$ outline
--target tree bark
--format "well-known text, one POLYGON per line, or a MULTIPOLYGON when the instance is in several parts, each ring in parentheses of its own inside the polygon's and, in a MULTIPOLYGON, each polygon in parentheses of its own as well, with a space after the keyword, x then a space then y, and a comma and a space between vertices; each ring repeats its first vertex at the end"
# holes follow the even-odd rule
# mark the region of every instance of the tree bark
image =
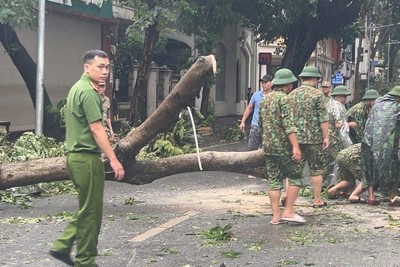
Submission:
POLYGON ((364 1, 360 0, 353 1, 345 0, 339 0, 335 1, 318 1, 317 16, 313 17, 303 16, 298 23, 293 23, 290 27, 287 34, 285 42, 287 46, 285 54, 280 67, 285 67, 291 69, 296 76, 301 73, 303 68, 316 46, 318 41, 330 36, 335 36, 340 30, 343 27, 350 24, 354 19, 358 17, 361 6, 364 1))
POLYGON ((314 28, 307 25, 299 25, 299 27, 289 32, 287 39, 287 49, 283 59, 282 60, 281 67, 286 68, 290 68, 297 77, 301 72, 305 64, 310 57, 320 37, 314 32, 314 28))
MULTIPOLYGON (((41 159, 24 162, 18 162, 0 165, 0 190, 18 186, 47 182, 66 180, 68 179, 68 172, 66 168, 66 162, 65 158, 53 158, 49 159, 41 159)), ((129 167, 129 171, 132 175, 126 176, 122 182, 130 184, 146 184, 167 176, 182 173, 200 171, 197 159, 197 154, 193 153, 156 160, 139 161, 129 167)), ((259 150, 246 152, 202 152, 200 155, 203 171, 222 171, 255 175, 259 177, 263 177, 265 164, 263 150, 259 150)), ((113 173, 107 172, 106 180, 113 180, 113 173)))
MULTIPOLYGON (((16 67, 25 83, 32 101, 33 106, 36 108, 36 64, 23 45, 20 41, 14 29, 7 24, 0 23, 0 41, 15 66, 16 67)), ((45 112, 44 117, 44 133, 46 136, 53 137, 59 139, 61 135, 61 130, 60 126, 56 124, 51 114, 45 112)), ((44 88, 44 108, 52 104, 49 96, 47 92, 46 88, 44 88)))
MULTIPOLYGON (((149 26, 145 31, 145 35, 144 39, 142 60, 140 61, 135 84, 132 95, 129 117, 129 121, 130 121, 132 125, 138 125, 147 119, 147 100, 148 80, 149 74, 151 70, 152 61, 151 54, 159 39, 160 32, 158 28, 158 20, 156 20, 154 24, 149 26)), ((149 10, 154 9, 157 5, 159 1, 149 1, 148 6, 149 6, 149 10)), ((156 88, 151 88, 152 90, 156 90, 156 88)))
MULTIPOLYGON (((171 92, 151 116, 137 128, 133 129, 129 134, 115 145, 114 149, 117 155, 124 167, 126 172, 124 181, 137 184, 143 184, 173 173, 173 171, 167 172, 166 169, 174 169, 166 166, 157 171, 158 164, 163 167, 162 163, 148 161, 141 163, 135 162, 135 157, 142 147, 154 138, 158 133, 166 130, 175 123, 181 110, 190 104, 192 100, 207 79, 216 72, 216 62, 214 56, 210 55, 205 57, 200 57, 181 79, 171 92), (155 179, 151 178, 151 172, 148 176, 138 173, 142 170, 149 171, 149 169, 154 171, 155 179)), ((68 175, 65 166, 65 158, 52 158, 23 162, 2 164, 0 167, 0 190, 14 186, 33 184, 40 182, 46 182, 66 179, 68 175)), ((179 162, 191 162, 189 161, 184 161, 188 155, 175 159, 179 162)), ((236 166, 229 166, 226 170, 234 170, 236 166)), ((175 169, 180 169, 189 171, 190 168, 179 167, 175 169)), ((168 164, 169 161, 165 159, 159 161, 168 164)), ((232 163, 226 161, 226 165, 231 165, 232 163)), ((110 167, 106 165, 106 170, 110 167)))

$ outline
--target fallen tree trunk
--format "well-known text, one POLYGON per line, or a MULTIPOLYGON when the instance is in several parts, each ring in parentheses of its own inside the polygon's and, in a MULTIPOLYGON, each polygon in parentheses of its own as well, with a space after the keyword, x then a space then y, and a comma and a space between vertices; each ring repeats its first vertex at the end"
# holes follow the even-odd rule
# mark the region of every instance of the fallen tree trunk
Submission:
MULTIPOLYGON (((33 160, 22 162, 7 163, 2 165, 0 171, 0 190, 2 190, 13 187, 39 183, 65 180, 69 179, 65 158, 53 158, 33 160)), ((133 184, 146 184, 167 176, 180 173, 200 171, 197 159, 197 153, 189 154, 170 157, 157 160, 153 160, 139 161, 135 164, 130 166, 129 172, 135 174, 132 176, 127 176, 122 182, 133 184)), ((260 178, 264 176, 264 171, 265 162, 262 150, 242 152, 216 152, 210 151, 200 153, 201 162, 204 171, 222 171, 258 175, 260 178)), ((113 173, 107 175, 107 180, 113 180, 113 173)))
MULTIPOLYGON (((114 149, 125 169, 125 177, 123 182, 134 184, 145 184, 166 176, 179 173, 196 171, 198 170, 196 154, 178 156, 152 161, 135 162, 135 157, 142 147, 154 138, 157 134, 166 130, 175 123, 181 110, 190 104, 192 100, 198 93, 207 78, 215 74, 216 64, 214 56, 210 55, 197 60, 182 78, 167 97, 151 116, 142 124, 117 143, 114 149)), ((64 180, 68 179, 65 158, 52 158, 4 164, 0 166, 0 189, 45 182, 64 180)), ((264 162, 262 150, 249 152, 202 152, 201 156, 204 170, 213 171, 224 171, 251 174, 262 176, 264 162)), ((108 174, 107 179, 112 179, 112 174, 108 174)))

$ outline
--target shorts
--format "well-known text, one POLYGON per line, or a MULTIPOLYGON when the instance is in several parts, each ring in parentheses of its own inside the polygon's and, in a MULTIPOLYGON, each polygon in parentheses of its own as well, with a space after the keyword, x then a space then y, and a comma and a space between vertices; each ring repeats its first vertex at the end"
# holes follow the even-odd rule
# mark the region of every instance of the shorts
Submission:
POLYGON ((304 167, 306 162, 308 163, 310 170, 310 175, 313 176, 317 176, 324 175, 325 171, 324 170, 324 164, 325 158, 326 156, 321 144, 300 144, 300 148, 302 155, 301 161, 300 161, 302 166, 304 167))
POLYGON ((281 190, 283 187, 283 181, 285 178, 289 178, 289 185, 303 187, 303 168, 300 162, 293 161, 289 155, 281 156, 270 155, 266 155, 266 170, 269 180, 269 185, 268 183, 269 190, 281 190))

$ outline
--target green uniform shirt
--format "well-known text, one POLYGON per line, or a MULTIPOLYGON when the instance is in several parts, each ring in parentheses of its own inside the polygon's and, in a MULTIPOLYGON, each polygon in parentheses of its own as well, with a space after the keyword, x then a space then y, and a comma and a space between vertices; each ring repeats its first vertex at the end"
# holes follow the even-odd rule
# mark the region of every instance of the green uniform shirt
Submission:
POLYGON ((297 133, 297 137, 300 144, 321 144, 323 140, 322 130, 320 124, 320 123, 328 121, 328 117, 326 109, 325 104, 324 96, 322 92, 311 86, 303 84, 303 85, 297 88, 290 92, 289 97, 293 102, 295 108, 295 112, 297 133))
POLYGON ((352 136, 352 138, 354 143, 358 143, 362 141, 364 134, 365 125, 368 117, 369 112, 370 111, 366 109, 365 102, 360 102, 352 107, 347 111, 348 117, 348 121, 351 122, 355 121, 358 125, 357 128, 349 130, 352 136))
POLYGON ((264 151, 266 155, 290 155, 291 151, 291 145, 287 135, 297 131, 295 125, 293 107, 290 102, 288 95, 280 90, 278 91, 274 91, 266 95, 260 105, 260 112, 259 123, 263 133, 263 139, 262 143, 264 151))
POLYGON ((87 75, 82 75, 81 79, 72 86, 67 97, 66 120, 66 147, 68 152, 90 152, 97 153, 101 152, 89 128, 89 124, 102 119, 103 115, 101 99, 98 92, 90 85, 91 80, 87 75))

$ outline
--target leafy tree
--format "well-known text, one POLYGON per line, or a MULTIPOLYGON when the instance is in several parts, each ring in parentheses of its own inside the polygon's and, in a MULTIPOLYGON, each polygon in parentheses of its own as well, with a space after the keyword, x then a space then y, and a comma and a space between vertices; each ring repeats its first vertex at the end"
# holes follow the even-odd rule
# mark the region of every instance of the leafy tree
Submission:
MULTIPOLYGON (((136 123, 142 121, 146 118, 146 103, 147 81, 152 59, 152 51, 160 37, 161 29, 169 30, 166 25, 172 22, 176 22, 182 32, 195 35, 195 47, 200 55, 211 53, 217 41, 223 37, 224 29, 228 25, 239 21, 240 16, 232 11, 232 0, 181 0, 177 1, 165 0, 152 1, 129 0, 118 2, 133 7, 135 10, 134 24, 131 28, 137 31, 144 31, 144 39, 143 52, 139 62, 139 67, 131 101, 130 115, 129 119, 131 123, 136 123)), ((203 101, 201 110, 204 115, 208 112, 208 99, 210 88, 210 80, 203 86, 203 101)))
POLYGON ((285 0, 287 1, 257 0, 250 1, 242 0, 234 0, 235 3, 234 8, 244 16, 246 24, 250 26, 256 31, 259 36, 258 40, 273 41, 281 36, 285 39, 285 43, 287 47, 281 66, 289 68, 297 75, 300 73, 306 62, 310 57, 318 41, 328 37, 335 37, 339 40, 343 38, 343 33, 349 29, 359 17, 360 8, 365 1, 361 0, 285 0))
MULTIPOLYGON (((181 1, 180 10, 180 14, 178 20, 178 25, 180 25, 180 30, 185 33, 191 35, 192 33, 195 37, 195 47, 198 51, 200 55, 205 55, 213 52, 216 44, 224 35, 224 31, 226 26, 238 23, 242 17, 238 13, 233 10, 232 0, 187 0, 185 1, 181 1)), ((212 80, 208 80, 203 87, 201 108, 200 111, 206 118, 208 116, 208 112, 210 87, 213 81, 212 80)))
POLYGON ((143 32, 143 47, 138 69, 137 75, 133 89, 128 120, 133 124, 137 124, 144 121, 147 116, 147 82, 151 67, 152 57, 152 52, 160 38, 160 32, 162 27, 175 19, 175 16, 173 10, 176 1, 168 0, 128 0, 124 1, 120 1, 119 3, 135 8, 134 17, 134 22, 130 29, 132 31, 143 32))

